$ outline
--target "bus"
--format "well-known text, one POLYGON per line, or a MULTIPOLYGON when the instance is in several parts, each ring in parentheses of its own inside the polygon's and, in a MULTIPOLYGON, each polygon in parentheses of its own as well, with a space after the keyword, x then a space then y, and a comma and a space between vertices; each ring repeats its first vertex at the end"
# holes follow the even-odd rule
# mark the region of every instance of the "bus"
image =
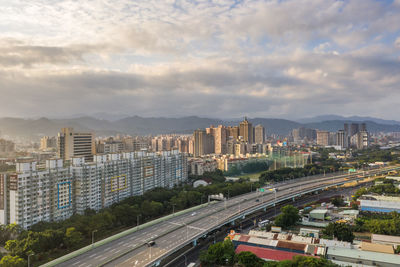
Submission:
POLYGON ((263 220, 265 221, 261 221, 258 223, 258 227, 260 227, 260 228, 265 226, 271 222, 268 220, 263 220))

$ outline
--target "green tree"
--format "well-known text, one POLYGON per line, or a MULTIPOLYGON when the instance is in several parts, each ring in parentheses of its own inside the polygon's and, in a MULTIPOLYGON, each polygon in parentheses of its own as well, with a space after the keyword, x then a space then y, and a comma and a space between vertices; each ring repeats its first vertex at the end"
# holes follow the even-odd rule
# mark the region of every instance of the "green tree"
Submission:
POLYGON ((345 205, 345 203, 343 199, 344 198, 338 197, 334 198, 333 198, 331 202, 333 202, 331 203, 337 207, 340 207, 345 205))
POLYGON ((64 242, 67 248, 73 248, 77 247, 82 243, 83 239, 83 235, 73 227, 70 227, 66 229, 65 237, 64 238, 64 242))
POLYGON ((209 246, 208 250, 201 253, 200 256, 200 260, 202 264, 202 265, 206 266, 221 265, 232 265, 234 262, 235 253, 233 244, 231 240, 228 239, 223 242, 219 242, 210 246, 209 246))
POLYGON ((264 261, 257 257, 254 253, 248 251, 244 251, 235 255, 235 262, 237 262, 239 266, 250 267, 259 267, 263 266, 263 263, 264 261))
POLYGON ((344 223, 338 223, 334 222, 336 223, 331 223, 323 230, 323 234, 327 235, 331 237, 336 237, 338 240, 343 241, 352 242, 354 239, 354 235, 351 226, 348 225, 344 223))
POLYGON ((0 266, 5 267, 25 267, 27 264, 25 260, 24 259, 17 256, 14 256, 8 255, 1 258, 0 262, 0 266))
POLYGON ((287 205, 282 208, 281 209, 281 214, 276 217, 275 221, 275 225, 278 226, 285 228, 294 225, 299 221, 300 217, 299 212, 297 208, 291 205, 287 205))

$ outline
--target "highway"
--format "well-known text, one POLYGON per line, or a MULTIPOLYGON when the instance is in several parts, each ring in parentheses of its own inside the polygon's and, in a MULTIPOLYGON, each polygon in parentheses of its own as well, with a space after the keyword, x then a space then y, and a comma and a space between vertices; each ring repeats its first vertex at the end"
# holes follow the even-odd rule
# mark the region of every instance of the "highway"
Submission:
POLYGON ((57 265, 59 266, 72 266, 76 267, 91 266, 147 266, 159 263, 161 259, 171 254, 186 245, 213 230, 240 217, 262 208, 273 205, 276 197, 277 201, 298 196, 307 192, 311 192, 317 189, 321 190, 331 185, 342 183, 361 178, 362 174, 371 175, 380 172, 387 172, 395 167, 386 167, 384 168, 371 170, 364 172, 359 172, 351 174, 332 174, 313 176, 292 180, 285 183, 281 183, 269 186, 278 189, 275 194, 267 188, 264 193, 260 192, 254 192, 231 198, 227 200, 214 203, 200 209, 195 212, 179 215, 138 231, 86 252, 81 255, 57 265), (157 243, 152 247, 147 247, 146 243, 152 239, 157 243))

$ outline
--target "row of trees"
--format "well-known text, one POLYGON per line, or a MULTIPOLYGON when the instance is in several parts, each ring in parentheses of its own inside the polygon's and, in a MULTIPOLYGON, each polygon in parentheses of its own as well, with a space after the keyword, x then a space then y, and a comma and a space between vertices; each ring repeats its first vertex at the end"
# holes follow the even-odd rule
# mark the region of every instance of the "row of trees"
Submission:
POLYGON ((354 231, 361 232, 370 232, 376 234, 393 235, 400 236, 400 214, 396 212, 392 212, 385 215, 375 215, 365 216, 358 218, 355 222, 354 231))
POLYGON ((227 239, 227 240, 209 246, 207 250, 203 251, 200 255, 200 259, 202 266, 232 266, 255 267, 296 267, 300 266, 317 267, 334 267, 339 266, 323 258, 318 258, 302 256, 295 256, 292 260, 288 260, 277 262, 269 261, 265 261, 259 258, 251 252, 246 251, 235 254, 235 249, 233 244, 231 240, 227 239))
POLYGON ((313 175, 338 171, 341 165, 326 165, 312 164, 308 164, 301 168, 283 168, 264 172, 260 175, 259 180, 261 184, 267 184, 267 183, 283 181, 287 179, 294 179, 303 177, 313 175))
POLYGON ((358 199, 361 195, 362 195, 370 193, 374 193, 382 195, 382 194, 391 195, 399 195, 400 193, 400 189, 394 185, 393 180, 387 179, 378 179, 375 181, 381 181, 384 183, 382 184, 377 184, 372 186, 368 188, 367 187, 363 187, 357 190, 354 195, 354 200, 358 199))
MULTIPOLYGON (((10 256, 17 257, 26 260, 29 254, 34 254, 30 259, 37 262, 47 261, 81 247, 90 244, 93 231, 96 231, 95 236, 96 240, 109 236, 130 227, 135 226, 138 222, 143 223, 166 215, 176 211, 184 209, 207 202, 207 195, 222 193, 226 195, 234 196, 249 192, 252 186, 250 182, 242 179, 237 182, 216 182, 206 187, 201 186, 197 188, 187 185, 178 186, 172 189, 164 188, 157 188, 151 191, 146 192, 144 195, 131 197, 98 212, 91 210, 87 210, 84 215, 75 214, 67 220, 56 222, 41 222, 33 226, 28 230, 23 230, 15 226, 9 226, 0 232, 0 241, 10 253, 10 256)), ((213 173, 215 177, 215 181, 221 180, 222 172, 213 173)), ((255 184, 254 189, 259 185, 255 184)))

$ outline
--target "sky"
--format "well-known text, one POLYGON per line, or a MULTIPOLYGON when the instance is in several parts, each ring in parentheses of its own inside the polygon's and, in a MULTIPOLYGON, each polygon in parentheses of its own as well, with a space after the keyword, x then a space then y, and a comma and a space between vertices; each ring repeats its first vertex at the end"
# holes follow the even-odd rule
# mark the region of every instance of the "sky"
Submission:
POLYGON ((36 116, 65 117, 80 114, 108 113, 147 116, 181 117, 192 115, 217 118, 254 117, 302 118, 325 114, 373 116, 388 119, 397 119, 400 112, 400 0, 388 1, 356 0, 343 1, 323 0, 282 0, 278 1, 238 0, 201 1, 145 0, 88 0, 84 1, 44 0, 0 0, 0 117, 32 117, 36 116))

